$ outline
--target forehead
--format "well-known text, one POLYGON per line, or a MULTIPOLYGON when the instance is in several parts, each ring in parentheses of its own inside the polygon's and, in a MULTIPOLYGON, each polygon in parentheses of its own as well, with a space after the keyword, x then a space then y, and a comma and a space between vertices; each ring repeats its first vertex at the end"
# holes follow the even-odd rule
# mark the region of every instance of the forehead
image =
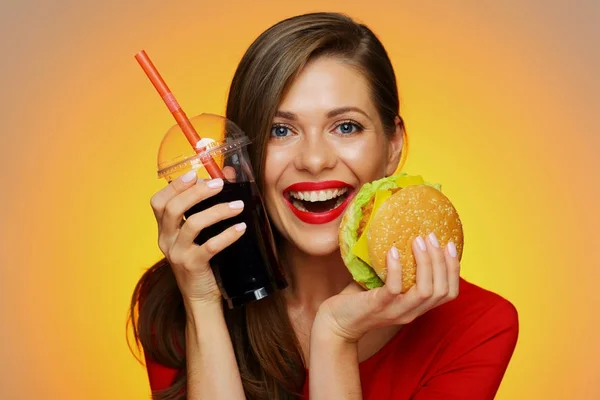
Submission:
POLYGON ((363 75, 357 69, 341 60, 329 57, 322 57, 309 61, 293 82, 280 105, 279 109, 299 114, 321 112, 325 113, 330 109, 342 107, 357 107, 363 109, 372 117, 375 109, 370 97, 369 85, 363 75))

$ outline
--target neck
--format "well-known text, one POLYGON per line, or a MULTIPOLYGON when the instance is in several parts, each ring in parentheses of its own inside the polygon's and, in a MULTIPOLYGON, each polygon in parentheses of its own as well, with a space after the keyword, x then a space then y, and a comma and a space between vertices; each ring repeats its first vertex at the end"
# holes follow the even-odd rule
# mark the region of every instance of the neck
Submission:
MULTIPOLYGON (((282 250, 284 265, 290 284, 284 291, 289 317, 298 339, 307 365, 309 358, 309 344, 311 328, 316 314, 322 302, 331 297, 338 294, 352 282, 352 277, 342 260, 339 250, 331 254, 323 256, 315 256, 307 254, 291 244, 286 242, 282 250)), ((359 361, 364 361, 378 351, 402 328, 399 324, 369 331, 359 342, 359 361)))
POLYGON ((327 255, 321 256, 309 255, 290 243, 286 243, 283 247, 286 271, 290 279, 290 285, 286 291, 287 304, 315 313, 324 300, 339 293, 352 281, 352 277, 343 262, 339 250, 327 255))

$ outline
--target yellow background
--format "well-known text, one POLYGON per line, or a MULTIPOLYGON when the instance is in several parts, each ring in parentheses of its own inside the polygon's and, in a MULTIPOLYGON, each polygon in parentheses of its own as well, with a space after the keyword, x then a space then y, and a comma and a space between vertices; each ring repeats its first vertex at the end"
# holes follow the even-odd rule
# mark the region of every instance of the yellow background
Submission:
POLYGON ((155 224, 149 204, 150 196, 164 185, 155 176, 157 145, 174 121, 133 57, 137 50, 146 49, 189 116, 204 112, 222 113, 230 80, 244 50, 259 33, 283 17, 314 10, 343 11, 370 25, 387 46, 398 75, 402 107, 412 144, 405 170, 441 183, 462 215, 466 236, 463 276, 510 299, 520 311, 521 331, 518 346, 497 399, 600 399, 600 342, 597 337, 600 269, 598 226, 600 132, 598 128, 600 80, 600 9, 597 1, 349 1, 255 2, 230 1, 15 0, 3 3, 0 15, 0 88, 0 169, 2 173, 0 263, 0 399, 147 399, 148 389, 145 371, 130 354, 125 341, 125 316, 131 292, 142 271, 159 258, 155 224))

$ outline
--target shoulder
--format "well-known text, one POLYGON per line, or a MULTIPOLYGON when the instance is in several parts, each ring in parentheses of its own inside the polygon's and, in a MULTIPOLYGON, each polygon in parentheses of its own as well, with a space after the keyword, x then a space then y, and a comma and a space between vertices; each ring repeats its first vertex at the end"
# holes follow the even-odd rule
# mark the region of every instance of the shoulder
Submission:
POLYGON ((494 321, 498 324, 507 325, 518 325, 518 313, 515 306, 507 299, 496 293, 469 282, 461 277, 459 294, 456 299, 434 309, 424 315, 424 319, 430 319, 435 323, 444 325, 469 324, 494 321))
MULTIPOLYGON (((493 398, 502 380, 516 346, 518 334, 518 312, 510 301, 498 294, 461 279, 459 296, 454 300, 431 310, 415 320, 405 328, 393 357, 394 366, 402 367, 403 385, 407 387, 406 397, 422 400, 435 398, 470 399, 489 399, 493 398)), ((393 376, 399 380, 397 372, 393 376)))
POLYGON ((448 349, 466 350, 466 349, 491 340, 510 353, 516 344, 519 328, 519 320, 517 308, 507 299, 496 293, 471 283, 461 278, 459 295, 456 299, 431 310, 427 313, 415 320, 410 330, 414 330, 420 337, 427 336, 441 344, 446 344, 448 349))
POLYGON ((412 398, 416 399, 461 398, 493 398, 515 349, 518 333, 518 317, 517 310, 510 301, 495 293, 461 279, 459 296, 454 300, 429 311, 402 328, 395 338, 386 345, 383 350, 361 364, 361 377, 367 383, 364 390, 371 391, 371 398, 412 398), (394 387, 389 393, 379 394, 386 387, 394 387))
POLYGON ((485 324, 487 326, 493 326, 507 328, 518 328, 518 312, 515 306, 507 299, 496 293, 461 279, 459 296, 452 302, 447 303, 445 308, 439 310, 450 316, 455 316, 455 322, 465 321, 472 322, 477 325, 485 324))
POLYGON ((507 349, 514 347, 518 334, 519 322, 518 313, 515 307, 510 301, 498 294, 471 283, 461 278, 459 295, 456 299, 435 308, 422 315, 402 329, 403 343, 409 343, 411 347, 425 351, 462 352, 466 351, 473 346, 494 339, 493 343, 504 342, 507 349))

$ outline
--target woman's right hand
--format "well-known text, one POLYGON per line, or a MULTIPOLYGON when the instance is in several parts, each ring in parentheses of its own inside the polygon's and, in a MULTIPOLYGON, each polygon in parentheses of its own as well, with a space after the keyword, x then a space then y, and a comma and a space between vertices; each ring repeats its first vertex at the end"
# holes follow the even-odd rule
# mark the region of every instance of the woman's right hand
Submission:
POLYGON ((184 213, 199 202, 220 192, 223 186, 223 179, 216 179, 205 181, 198 181, 195 171, 191 171, 175 180, 154 195, 151 200, 151 205, 158 224, 158 245, 171 266, 186 306, 201 303, 221 304, 221 294, 210 266, 209 261, 213 256, 237 240, 245 231, 246 227, 243 223, 232 226, 218 235, 207 240, 201 247, 193 241, 202 230, 220 221, 238 215, 244 207, 243 202, 237 201, 227 204, 218 204, 191 216, 184 221, 184 213))

